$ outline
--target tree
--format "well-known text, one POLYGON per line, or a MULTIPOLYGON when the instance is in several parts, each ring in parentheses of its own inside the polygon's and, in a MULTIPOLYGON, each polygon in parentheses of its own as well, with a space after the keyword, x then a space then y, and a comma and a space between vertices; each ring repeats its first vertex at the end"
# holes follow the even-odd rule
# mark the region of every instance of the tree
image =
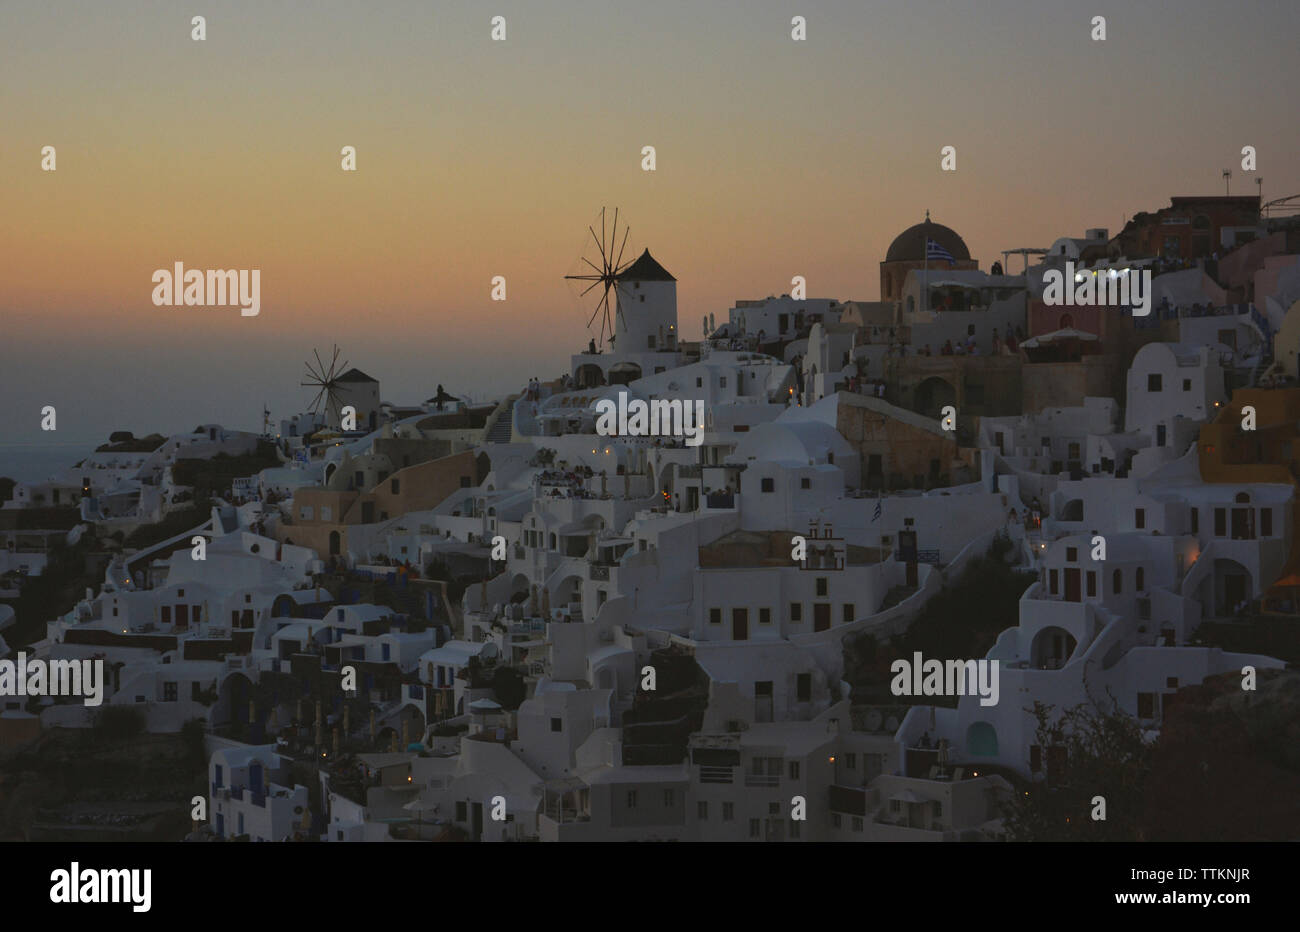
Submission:
POLYGON ((1037 722, 1035 741, 1046 759, 1045 778, 1020 791, 1003 813, 1009 838, 1016 841, 1139 841, 1144 839, 1144 809, 1146 781, 1150 771, 1151 749, 1144 739, 1140 723, 1115 705, 1109 711, 1082 703, 1053 718, 1054 707, 1036 700, 1031 711, 1037 722), (1104 819, 1094 819, 1098 796, 1104 800, 1104 819))
POLYGON ((502 666, 497 668, 493 676, 492 687, 497 700, 507 711, 515 711, 527 696, 527 689, 523 674, 515 668, 502 666))

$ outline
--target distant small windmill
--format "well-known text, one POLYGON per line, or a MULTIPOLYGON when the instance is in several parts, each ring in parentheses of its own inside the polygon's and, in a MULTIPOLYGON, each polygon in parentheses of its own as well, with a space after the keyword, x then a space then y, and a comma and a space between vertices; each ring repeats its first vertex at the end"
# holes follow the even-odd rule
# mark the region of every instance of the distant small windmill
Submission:
POLYGON ((345 360, 339 365, 340 349, 334 344, 332 358, 328 367, 324 364, 318 351, 313 350, 316 363, 314 368, 310 360, 305 363, 306 369, 305 380, 300 385, 318 390, 309 408, 312 413, 317 413, 323 410, 327 416, 331 415, 337 420, 339 416, 339 376, 345 371, 349 363, 345 360))
POLYGON ((617 283, 618 275, 626 266, 621 263, 629 229, 625 225, 622 240, 618 240, 618 208, 615 208, 612 225, 609 229, 607 240, 606 208, 601 207, 601 230, 598 237, 593 224, 588 227, 599 254, 599 264, 585 257, 580 260, 592 269, 590 273, 564 276, 570 280, 590 282, 578 297, 584 297, 599 286, 602 290, 588 324, 589 329, 597 318, 601 316, 600 342, 603 347, 606 331, 612 339, 615 331, 615 315, 621 316, 622 312, 617 283), (613 293, 613 307, 610 300, 611 289, 613 293))

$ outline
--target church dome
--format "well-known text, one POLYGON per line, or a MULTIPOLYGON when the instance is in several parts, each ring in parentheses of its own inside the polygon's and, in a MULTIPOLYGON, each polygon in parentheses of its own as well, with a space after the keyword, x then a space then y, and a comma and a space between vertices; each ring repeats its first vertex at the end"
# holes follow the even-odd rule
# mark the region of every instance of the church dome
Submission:
POLYGON ((927 220, 915 225, 900 233, 892 242, 887 252, 885 262, 908 261, 923 262, 926 256, 926 239, 933 240, 949 252, 957 262, 970 261, 968 248, 960 236, 950 228, 927 220))

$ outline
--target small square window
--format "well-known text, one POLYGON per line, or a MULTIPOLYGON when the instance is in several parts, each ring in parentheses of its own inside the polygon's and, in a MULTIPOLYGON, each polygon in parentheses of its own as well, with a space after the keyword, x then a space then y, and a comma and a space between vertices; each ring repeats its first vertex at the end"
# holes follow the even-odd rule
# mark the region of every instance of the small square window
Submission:
POLYGON ((709 611, 709 624, 716 624, 720 625, 722 621, 722 610, 719 608, 711 608, 709 611))
POLYGON ((761 481, 761 491, 764 493, 770 493, 774 492, 774 479, 771 477, 764 477, 761 481))
POLYGON ((791 623, 800 623, 802 619, 802 603, 795 602, 790 604, 789 617, 791 623))
POLYGON ((1190 379, 1184 379, 1182 385, 1184 391, 1191 391, 1192 384, 1190 379))
POLYGON ((562 732, 562 718, 556 717, 552 717, 550 721, 550 727, 552 732, 562 732))
POLYGON ((817 578, 815 582, 815 589, 817 597, 824 597, 827 595, 828 587, 828 579, 823 577, 824 578, 817 578))
POLYGON ((771 609, 765 607, 759 609, 759 624, 763 625, 767 625, 771 623, 771 609))
POLYGON ((806 490, 811 489, 811 482, 810 478, 806 477, 802 477, 800 480, 800 485, 801 489, 806 490))
POLYGON ((1162 375, 1158 373, 1148 374, 1147 387, 1148 392, 1158 392, 1162 391, 1162 375))

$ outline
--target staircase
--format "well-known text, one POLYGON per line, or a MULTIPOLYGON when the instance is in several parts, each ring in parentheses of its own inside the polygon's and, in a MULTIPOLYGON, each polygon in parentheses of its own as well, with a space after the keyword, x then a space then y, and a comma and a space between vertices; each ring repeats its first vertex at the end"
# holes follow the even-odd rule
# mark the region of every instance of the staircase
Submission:
POLYGON ((513 415, 515 398, 507 399, 499 409, 496 419, 487 433, 485 443, 510 443, 513 435, 513 415))

